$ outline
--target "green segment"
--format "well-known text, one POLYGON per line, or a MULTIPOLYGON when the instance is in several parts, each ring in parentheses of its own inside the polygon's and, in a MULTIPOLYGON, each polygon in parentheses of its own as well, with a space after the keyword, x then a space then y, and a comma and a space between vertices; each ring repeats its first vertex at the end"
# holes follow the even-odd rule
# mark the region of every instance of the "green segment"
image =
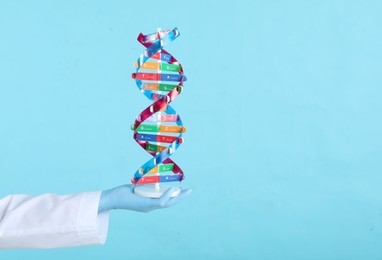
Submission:
POLYGON ((169 64, 161 63, 160 67, 160 71, 161 70, 167 71, 178 72, 180 68, 180 65, 176 64, 169 64))
POLYGON ((136 131, 149 132, 158 132, 160 128, 158 125, 149 125, 141 124, 141 125, 137 127, 136 131))
POLYGON ((158 152, 158 145, 152 144, 148 144, 147 143, 146 148, 147 151, 158 152))
POLYGON ((159 84, 158 89, 160 91, 170 91, 174 89, 177 85, 167 84, 159 84))
POLYGON ((163 172, 172 171, 174 166, 174 164, 162 164, 164 165, 160 165, 159 168, 159 172, 163 172))

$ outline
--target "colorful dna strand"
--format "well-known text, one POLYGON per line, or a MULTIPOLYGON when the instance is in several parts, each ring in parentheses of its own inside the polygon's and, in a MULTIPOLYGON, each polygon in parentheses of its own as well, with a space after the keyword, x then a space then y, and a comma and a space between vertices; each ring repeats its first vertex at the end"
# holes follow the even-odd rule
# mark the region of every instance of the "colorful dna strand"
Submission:
POLYGON ((148 98, 154 102, 139 114, 132 128, 134 131, 134 138, 138 144, 153 157, 140 167, 135 173, 131 181, 134 184, 156 184, 160 182, 168 182, 181 181, 185 178, 182 169, 173 161, 169 158, 178 148, 183 141, 182 135, 186 130, 179 115, 176 112, 169 104, 182 92, 183 86, 183 82, 186 81, 182 66, 172 55, 162 48, 176 39, 180 34, 177 28, 171 30, 159 31, 156 33, 145 35, 139 33, 138 40, 141 44, 147 48, 135 63, 136 73, 132 74, 140 91, 148 98))

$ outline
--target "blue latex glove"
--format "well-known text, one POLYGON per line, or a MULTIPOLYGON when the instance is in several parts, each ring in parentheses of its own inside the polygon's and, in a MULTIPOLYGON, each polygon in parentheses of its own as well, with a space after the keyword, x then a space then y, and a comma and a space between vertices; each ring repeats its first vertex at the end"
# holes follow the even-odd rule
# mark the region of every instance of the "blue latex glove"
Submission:
POLYGON ((136 211, 143 212, 148 212, 155 209, 159 209, 168 207, 173 205, 181 200, 190 194, 193 191, 189 189, 183 189, 179 195, 175 197, 171 198, 171 195, 174 189, 170 188, 159 198, 146 198, 136 195, 133 190, 135 185, 130 184, 103 191, 101 195, 98 213, 106 211, 113 209, 123 209, 136 211))

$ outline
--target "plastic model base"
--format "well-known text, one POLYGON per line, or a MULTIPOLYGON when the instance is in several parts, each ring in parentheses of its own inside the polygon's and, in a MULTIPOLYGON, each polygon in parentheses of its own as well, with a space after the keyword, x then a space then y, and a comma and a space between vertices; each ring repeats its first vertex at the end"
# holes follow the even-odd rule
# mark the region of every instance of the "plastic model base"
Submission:
POLYGON ((155 198, 159 198, 164 192, 170 188, 173 188, 174 190, 172 194, 171 193, 171 197, 175 197, 179 195, 181 190, 177 187, 172 187, 164 185, 154 184, 146 184, 148 185, 143 185, 135 187, 134 189, 134 193, 142 197, 155 198))

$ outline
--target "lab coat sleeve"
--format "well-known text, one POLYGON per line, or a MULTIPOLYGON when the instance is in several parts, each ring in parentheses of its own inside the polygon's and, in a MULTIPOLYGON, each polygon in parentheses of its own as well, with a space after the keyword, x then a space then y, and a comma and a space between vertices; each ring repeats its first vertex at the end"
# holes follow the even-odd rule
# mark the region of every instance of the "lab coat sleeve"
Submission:
POLYGON ((67 195, 44 194, 38 196, 22 195, 10 195, 0 199, 0 249, 31 248, 54 248, 87 245, 104 244, 107 236, 109 216, 109 212, 98 213, 98 208, 101 192, 86 192, 67 195))

